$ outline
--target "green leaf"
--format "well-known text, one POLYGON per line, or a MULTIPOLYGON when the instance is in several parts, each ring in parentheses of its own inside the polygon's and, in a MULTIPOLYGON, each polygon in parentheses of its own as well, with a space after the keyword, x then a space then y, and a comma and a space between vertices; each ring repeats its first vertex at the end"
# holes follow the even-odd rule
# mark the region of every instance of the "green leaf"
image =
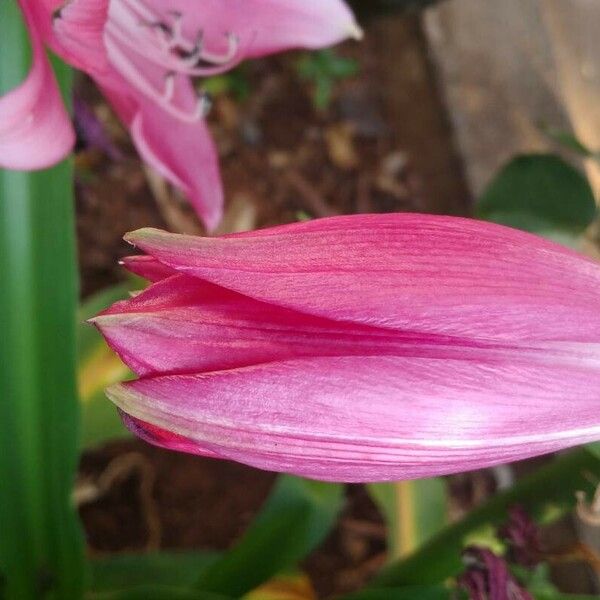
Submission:
POLYGON ((518 565, 512 565, 511 570, 521 584, 525 586, 535 600, 590 600, 598 596, 571 594, 565 594, 559 591, 550 579, 550 570, 549 565, 545 563, 541 563, 532 570, 518 565))
POLYGON ((328 108, 333 94, 335 81, 355 76, 359 70, 358 63, 354 60, 339 56, 336 52, 330 49, 307 52, 296 64, 297 72, 301 78, 312 83, 314 88, 313 93, 313 104, 315 108, 322 111, 328 108))
POLYGON ((594 195, 588 182, 582 174, 558 156, 549 154, 519 155, 503 167, 484 192, 476 208, 476 215, 480 218, 532 232, 553 237, 553 233, 575 235, 579 234, 595 219, 596 209, 594 195))
POLYGON ((600 442, 596 442, 596 443, 589 444, 588 443, 587 448, 590 452, 594 454, 600 459, 600 442))
POLYGON ((388 538, 388 550, 390 558, 399 558, 412 552, 443 528, 446 522, 446 497, 444 480, 440 478, 427 479, 394 483, 382 483, 370 484, 366 487, 385 519, 388 538))
MULTIPOLYGON (((90 449, 104 444, 112 440, 131 437, 131 433, 123 424, 113 403, 108 400, 104 391, 105 385, 82 401, 81 438, 81 449, 90 449)), ((131 378, 131 372, 117 362, 114 369, 109 372, 115 375, 109 383, 113 383, 131 378)), ((111 359, 115 358, 110 354, 111 359)), ((109 354, 109 349, 105 352, 109 354)))
POLYGON ((449 600, 456 597, 451 591, 441 586, 409 586, 401 588, 392 588, 370 589, 364 590, 344 597, 340 600, 440 600, 449 600))
POLYGON ((111 556, 105 558, 95 559, 91 562, 91 589, 93 593, 106 592, 113 590, 125 590, 130 587, 149 586, 170 586, 184 588, 193 588, 201 572, 218 559, 219 555, 215 553, 193 552, 161 552, 149 554, 127 554, 111 556))
POLYGON ((598 154, 593 151, 581 142, 573 133, 552 127, 543 125, 542 129, 547 136, 561 145, 566 148, 573 151, 581 156, 585 158, 598 158, 598 154))
POLYGON ((295 570, 294 571, 283 573, 271 579, 247 594, 243 596, 243 600, 315 600, 316 596, 312 583, 308 575, 299 571, 295 570))
POLYGON ((179 587, 146 585, 142 585, 132 589, 112 591, 86 595, 86 600, 232 600, 231 598, 207 592, 179 587))
MULTIPOLYGON (((83 540, 74 509, 70 501, 78 455, 79 414, 75 375, 75 320, 77 285, 71 164, 66 162, 50 170, 33 173, 0 171, 0 317, 0 581, 4 581, 0 595, 12 599, 75 599, 81 596, 84 574, 83 540)), ((0 2, 0 90, 6 91, 21 82, 29 69, 30 48, 16 2, 0 2)), ((58 65, 58 75, 64 91, 70 88, 70 71, 58 65)))
POLYGON ((98 344, 104 340, 95 327, 85 322, 117 301, 129 298, 129 294, 132 289, 131 282, 126 282, 111 286, 104 289, 89 297, 81 304, 77 313, 78 335, 78 356, 79 362, 83 362, 96 352, 98 344))
POLYGON ((265 505, 238 544, 212 565, 201 575, 198 588, 237 597, 247 593, 279 572, 294 565, 303 558, 323 540, 334 523, 342 504, 343 486, 310 481, 286 475, 280 476, 265 505))
POLYGON ((112 439, 130 436, 129 432, 123 425, 114 406, 106 397, 104 391, 106 387, 119 381, 132 378, 132 374, 113 351, 108 347, 96 328, 84 322, 117 301, 128 297, 132 287, 131 282, 110 287, 94 295, 81 305, 78 314, 78 386, 82 412, 82 421, 81 444, 83 448, 98 445, 112 439))
POLYGON ((201 84, 201 90, 213 97, 217 97, 228 94, 234 97, 237 102, 244 102, 250 96, 251 90, 251 84, 246 73, 245 65, 241 65, 235 69, 224 74, 210 77, 203 80, 201 84))
POLYGON ((598 595, 592 595, 569 594, 558 592, 554 592, 552 593, 539 593, 534 596, 535 600, 598 600, 598 595))
POLYGON ((374 587, 394 587, 402 585, 438 583, 456 575, 464 569, 461 560, 461 553, 466 539, 475 532, 486 525, 498 526, 506 520, 508 508, 516 504, 521 504, 535 517, 540 518, 551 510, 556 514, 573 507, 575 491, 581 490, 591 493, 595 490, 588 474, 597 472, 600 467, 600 458, 584 447, 567 454, 557 457, 549 464, 543 467, 508 490, 495 496, 482 506, 472 511, 462 520, 446 528, 410 556, 387 567, 377 576, 373 584, 374 587))

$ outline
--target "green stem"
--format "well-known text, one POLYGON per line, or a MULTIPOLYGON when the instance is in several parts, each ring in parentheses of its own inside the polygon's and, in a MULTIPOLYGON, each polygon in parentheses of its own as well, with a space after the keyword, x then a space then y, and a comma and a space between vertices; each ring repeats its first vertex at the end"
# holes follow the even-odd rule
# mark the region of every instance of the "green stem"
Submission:
MULTIPOLYGON (((0 171, 0 338, 0 598, 25 600, 43 598, 64 599, 79 598, 82 593, 84 569, 82 537, 71 497, 77 458, 79 415, 75 383, 75 320, 77 285, 71 163, 66 162, 50 170, 34 173, 0 171)), ((26 76, 30 60, 30 47, 17 7, 13 1, 0 0, 0 93, 18 84, 26 76)), ((70 90, 70 71, 60 65, 58 75, 64 92, 70 90)))
POLYGON ((600 466, 600 460, 593 452, 586 448, 581 448, 556 458, 550 463, 505 492, 498 494, 485 504, 467 515, 464 519, 446 528, 410 556, 405 559, 389 565, 376 578, 372 585, 376 587, 393 587, 405 585, 444 582, 447 578, 457 575, 464 567, 460 557, 467 537, 484 525, 497 525, 507 520, 507 511, 512 505, 521 504, 534 516, 540 516, 546 507, 559 505, 572 507, 575 503, 575 490, 582 490, 592 494, 594 487, 594 481, 600 466))

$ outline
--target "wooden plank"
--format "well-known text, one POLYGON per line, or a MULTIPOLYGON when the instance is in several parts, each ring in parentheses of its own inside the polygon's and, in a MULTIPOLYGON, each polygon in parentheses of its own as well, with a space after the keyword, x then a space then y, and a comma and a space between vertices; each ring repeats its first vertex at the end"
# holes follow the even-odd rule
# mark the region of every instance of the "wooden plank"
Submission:
MULTIPOLYGON (((449 0, 425 12, 424 23, 433 58, 465 166, 468 182, 473 193, 478 194, 504 161, 518 152, 546 151, 553 147, 540 129, 540 123, 575 131, 589 145, 600 148, 600 86, 598 75, 600 64, 600 36, 595 35, 600 19, 600 3, 593 0, 449 0)), ((598 195, 600 191, 600 174, 596 166, 589 164, 589 174, 598 195)))

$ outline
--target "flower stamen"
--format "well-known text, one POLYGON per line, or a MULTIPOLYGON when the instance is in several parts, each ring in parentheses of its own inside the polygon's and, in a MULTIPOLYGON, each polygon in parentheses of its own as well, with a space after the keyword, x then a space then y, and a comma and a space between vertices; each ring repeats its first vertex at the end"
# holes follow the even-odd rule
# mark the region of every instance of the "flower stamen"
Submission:
POLYGON ((112 0, 105 32, 105 43, 110 59, 125 77, 143 93, 155 101, 176 118, 188 122, 195 121, 206 116, 210 103, 206 95, 200 95, 193 109, 188 106, 181 106, 182 102, 177 93, 177 77, 204 77, 219 74, 231 68, 239 55, 238 37, 231 33, 225 33, 228 48, 222 53, 209 52, 205 47, 204 31, 200 30, 192 41, 184 32, 184 13, 172 10, 165 15, 159 15, 141 0, 112 0), (164 87, 157 83, 157 78, 164 80, 164 87))

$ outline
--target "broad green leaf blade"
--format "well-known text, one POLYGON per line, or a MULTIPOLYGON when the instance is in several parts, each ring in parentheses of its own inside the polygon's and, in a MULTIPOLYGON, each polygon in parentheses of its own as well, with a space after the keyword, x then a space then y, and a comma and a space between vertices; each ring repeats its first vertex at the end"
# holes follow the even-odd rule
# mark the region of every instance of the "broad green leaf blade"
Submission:
MULTIPOLYGON (((75 513, 70 501, 78 453, 79 412, 75 385, 75 317, 77 290, 71 164, 65 163, 51 170, 34 173, 0 171, 0 316, 0 580, 4 580, 3 597, 22 600, 45 598, 74 599, 81 596, 84 573, 83 543, 75 513)), ((0 92, 15 87, 28 72, 30 48, 16 2, 0 2, 0 92)), ((70 86, 70 72, 59 66, 59 77, 66 90, 70 86)))
POLYGON ((136 588, 142 586, 162 586, 184 588, 193 588, 198 579, 200 573, 219 558, 218 553, 200 552, 162 552, 149 554, 125 554, 96 559, 91 562, 91 594, 116 590, 124 591, 129 588, 136 588))
POLYGON ((131 372, 107 345, 96 329, 85 321, 119 300, 127 298, 132 287, 131 284, 121 284, 108 288, 90 297, 80 308, 78 312, 78 385, 82 414, 81 447, 86 448, 104 443, 112 439, 126 437, 131 435, 123 425, 113 404, 106 397, 104 391, 109 385, 134 377, 131 372))
POLYGON ((317 596, 310 579, 306 574, 295 570, 294 572, 286 573, 279 575, 263 584, 243 597, 243 600, 317 600, 317 596))
POLYGON ((83 302, 80 306, 77 313, 78 335, 78 358, 80 363, 86 361, 89 357, 95 353, 98 345, 103 339, 95 327, 85 322, 95 316, 100 312, 104 310, 114 303, 120 300, 127 299, 131 290, 133 289, 131 283, 121 283, 116 285, 108 287, 92 295, 83 302))
POLYGON ((587 446, 588 450, 594 454, 600 459, 600 442, 595 442, 597 443, 592 443, 587 446))
POLYGON ((90 449, 116 439, 121 439, 131 437, 131 433, 124 426, 114 405, 107 399, 104 390, 108 385, 131 378, 131 372, 113 355, 109 349, 105 349, 105 353, 98 357, 98 363, 102 366, 103 372, 96 382, 106 381, 106 385, 99 385, 92 394, 80 393, 82 415, 81 422, 81 435, 80 440, 82 449, 90 449))
POLYGON ((143 585, 133 589, 123 590, 118 590, 111 592, 104 592, 97 594, 90 594, 86 596, 86 600, 233 600, 232 598, 221 595, 208 592, 204 592, 187 588, 166 586, 143 585))
POLYGON ((465 540, 484 525, 498 526, 507 519, 507 511, 513 504, 520 504, 535 517, 540 517, 550 509, 557 511, 572 508, 575 503, 575 492, 581 490, 592 494, 594 487, 588 474, 600 472, 600 458, 584 447, 567 454, 557 457, 550 463, 505 492, 498 494, 485 504, 457 523, 447 527, 422 547, 407 558, 390 565, 378 575, 373 583, 373 587, 394 587, 404 585, 439 583, 462 572, 461 553, 465 540))
POLYGON ((567 594, 558 592, 553 593, 543 593, 534 595, 535 600, 597 600, 599 596, 595 595, 567 594))
POLYGON ((542 129, 547 136, 561 145, 585 158, 593 158, 597 157, 597 154, 580 141, 574 133, 549 126, 542 126, 542 129))
POLYGON ((532 570, 524 567, 513 565, 511 569, 518 579, 536 600, 591 600, 597 596, 574 594, 565 594, 559 591, 551 581, 550 569, 548 563, 541 563, 532 570))
POLYGON ((396 588, 368 589, 344 597, 340 600, 440 600, 449 600, 460 597, 449 590, 441 586, 406 586, 408 587, 396 588))
POLYGON ((551 237, 563 234, 576 235, 582 232, 592 221, 596 214, 596 207, 593 193, 589 184, 582 174, 558 156, 549 154, 520 155, 510 161, 496 176, 484 192, 476 208, 476 214, 480 218, 551 237))
POLYGON ((279 572, 294 565, 303 558, 323 540, 334 523, 342 504, 343 486, 310 481, 290 476, 280 476, 264 507, 238 544, 210 567, 201 575, 198 585, 200 589, 237 597, 249 592, 279 572))
POLYGON ((367 489, 384 517, 386 524, 388 543, 388 552, 390 559, 397 559, 414 551, 442 528, 446 522, 446 493, 444 480, 440 478, 426 479, 393 483, 384 483, 368 484, 367 489))

